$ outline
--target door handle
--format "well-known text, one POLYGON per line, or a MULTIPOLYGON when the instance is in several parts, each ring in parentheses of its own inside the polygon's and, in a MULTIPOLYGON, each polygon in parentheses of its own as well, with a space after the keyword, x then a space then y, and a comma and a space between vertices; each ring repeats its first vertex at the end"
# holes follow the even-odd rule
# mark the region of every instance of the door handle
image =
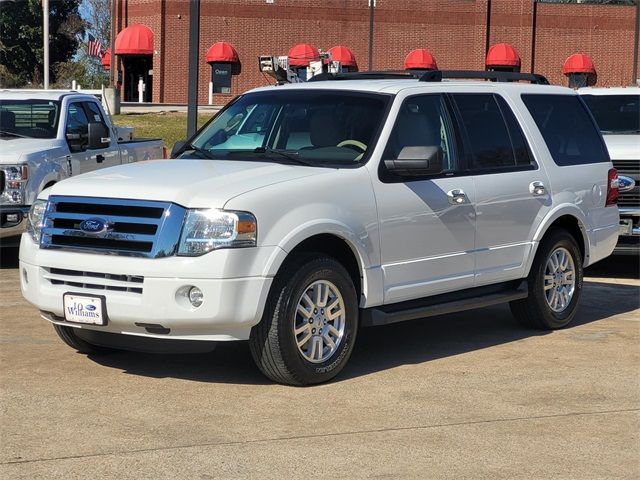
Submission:
POLYGON ((542 181, 535 181, 530 183, 529 188, 530 193, 535 196, 542 196, 546 194, 546 189, 542 181))
POLYGON ((96 154, 96 159, 97 163, 102 163, 104 160, 105 159, 103 155, 99 154, 97 156, 96 154))
POLYGON ((449 203, 453 205, 460 205, 466 203, 468 203, 468 199, 464 191, 460 189, 455 189, 448 192, 447 191, 447 195, 449 203))

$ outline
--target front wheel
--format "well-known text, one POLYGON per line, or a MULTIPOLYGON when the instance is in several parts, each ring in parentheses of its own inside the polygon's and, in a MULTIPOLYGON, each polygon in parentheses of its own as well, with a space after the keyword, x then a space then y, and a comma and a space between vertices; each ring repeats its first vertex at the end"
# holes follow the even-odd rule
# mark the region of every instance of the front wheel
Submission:
POLYGON ((353 350, 358 324, 357 294, 350 276, 343 266, 333 258, 318 254, 306 256, 285 266, 276 279, 261 322, 252 329, 250 339, 251 353, 258 367, 265 375, 276 382, 292 385, 304 385, 325 382, 336 376, 346 364, 353 350))
POLYGON ((573 236, 564 230, 553 230, 543 240, 535 257, 528 280, 529 294, 528 298, 510 303, 511 310, 518 321, 527 327, 546 330, 563 328, 571 322, 576 313, 583 284, 583 262, 580 250, 573 236))

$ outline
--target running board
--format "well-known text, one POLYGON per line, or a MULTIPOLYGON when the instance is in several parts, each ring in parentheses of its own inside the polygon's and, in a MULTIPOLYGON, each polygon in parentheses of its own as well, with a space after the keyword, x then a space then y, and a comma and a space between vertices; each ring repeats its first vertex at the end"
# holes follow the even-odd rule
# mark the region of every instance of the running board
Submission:
POLYGON ((480 308, 526 298, 528 294, 528 282, 524 280, 515 285, 511 282, 498 289, 494 286, 473 288, 457 292, 430 297, 420 300, 387 305, 362 310, 360 318, 361 326, 377 326, 440 315, 480 308))

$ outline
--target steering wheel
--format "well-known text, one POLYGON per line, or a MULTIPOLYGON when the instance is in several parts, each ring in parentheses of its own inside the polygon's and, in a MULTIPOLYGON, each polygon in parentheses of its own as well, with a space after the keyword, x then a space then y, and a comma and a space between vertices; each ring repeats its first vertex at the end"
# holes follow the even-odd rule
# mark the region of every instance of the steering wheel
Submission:
POLYGON ((338 144, 337 147, 353 146, 359 149, 361 149, 363 154, 367 149, 367 145, 357 140, 351 139, 346 139, 338 144))

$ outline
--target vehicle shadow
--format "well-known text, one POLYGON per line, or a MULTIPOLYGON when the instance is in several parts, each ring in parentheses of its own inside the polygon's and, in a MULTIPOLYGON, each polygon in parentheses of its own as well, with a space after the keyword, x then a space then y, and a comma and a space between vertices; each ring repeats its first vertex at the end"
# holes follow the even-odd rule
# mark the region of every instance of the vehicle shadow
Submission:
MULTIPOLYGON (((536 336, 546 335, 548 332, 525 329, 515 322, 506 304, 482 309, 373 328, 362 329, 359 333, 354 352, 347 367, 333 382, 338 382, 382 371, 404 365, 426 363, 438 359, 504 344, 536 336)), ((211 353, 175 355, 116 352, 105 355, 91 355, 91 359, 100 365, 119 369, 128 374, 157 378, 172 377, 200 382, 250 384, 271 384, 253 364, 247 342, 223 342, 211 353)), ((605 321, 612 316, 632 311, 640 307, 640 287, 628 284, 612 284, 586 280, 581 307, 570 329, 596 321, 605 321)))
POLYGON ((13 269, 18 268, 19 264, 19 246, 7 245, 3 244, 0 244, 0 269, 13 269))
POLYGON ((640 257, 635 255, 613 255, 585 269, 585 277, 617 278, 640 279, 640 257))

